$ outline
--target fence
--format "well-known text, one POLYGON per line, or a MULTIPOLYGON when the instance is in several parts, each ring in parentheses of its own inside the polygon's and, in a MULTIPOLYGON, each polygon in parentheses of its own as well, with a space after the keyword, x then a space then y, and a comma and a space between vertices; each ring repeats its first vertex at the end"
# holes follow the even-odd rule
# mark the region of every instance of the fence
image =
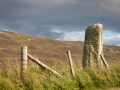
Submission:
MULTIPOLYGON (((95 25, 88 26, 86 30, 85 37, 84 47, 83 54, 83 68, 87 68, 85 67, 91 68, 91 67, 93 68, 100 67, 104 65, 108 70, 109 71, 110 71, 107 63, 105 60, 104 56, 103 55, 103 46, 102 35, 102 31, 103 25, 101 24, 93 24, 95 25)), ((22 60, 21 67, 21 77, 24 77, 25 71, 26 73, 27 65, 27 58, 28 58, 40 66, 50 71, 55 74, 55 75, 59 77, 64 78, 63 76, 43 63, 39 60, 35 58, 29 54, 28 55, 27 46, 24 47, 22 47, 21 50, 21 62, 22 60)), ((73 77, 75 77, 75 73, 74 71, 73 64, 71 56, 71 52, 69 51, 67 51, 70 67, 70 71, 73 77)))
MULTIPOLYGON (((59 77, 64 78, 63 76, 54 70, 43 63, 39 60, 33 57, 32 55, 28 54, 28 50, 27 46, 23 47, 21 49, 21 72, 20 76, 21 74, 21 79, 23 79, 27 69, 27 62, 28 58, 33 61, 33 62, 37 64, 43 68, 45 68, 45 69, 50 71, 54 74, 59 77)), ((73 64, 71 56, 71 54, 70 50, 68 51, 67 52, 70 66, 70 70, 73 77, 75 77, 74 68, 73 69, 73 64)))

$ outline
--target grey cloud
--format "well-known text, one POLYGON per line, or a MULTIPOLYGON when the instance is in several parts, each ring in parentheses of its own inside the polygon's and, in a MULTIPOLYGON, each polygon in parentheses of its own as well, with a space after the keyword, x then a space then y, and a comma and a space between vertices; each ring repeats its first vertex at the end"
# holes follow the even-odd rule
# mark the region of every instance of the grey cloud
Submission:
POLYGON ((120 35, 116 35, 118 36, 105 37, 103 39, 104 44, 116 45, 120 45, 120 35))
POLYGON ((120 34, 120 24, 119 26, 120 20, 119 21, 120 15, 120 4, 119 0, 0 0, 0 29, 6 29, 23 33, 41 36, 53 38, 58 38, 65 33, 60 33, 52 32, 52 30, 57 28, 62 29, 62 30, 67 32, 76 31, 81 31, 85 30, 87 26, 96 23, 100 23, 104 24, 104 28, 113 32, 119 32, 120 34))

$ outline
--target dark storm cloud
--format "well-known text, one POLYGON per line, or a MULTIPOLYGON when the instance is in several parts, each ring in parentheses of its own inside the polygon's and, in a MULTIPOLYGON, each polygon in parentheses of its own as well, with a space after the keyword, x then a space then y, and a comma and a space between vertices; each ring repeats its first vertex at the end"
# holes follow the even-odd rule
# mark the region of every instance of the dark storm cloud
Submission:
POLYGON ((58 29, 62 30, 66 32, 77 31, 81 31, 85 30, 87 26, 96 23, 100 23, 104 24, 104 29, 109 30, 115 32, 120 32, 120 24, 119 26, 120 20, 120 1, 118 0, 0 0, 0 29, 6 29, 22 33, 30 34, 34 35, 43 36, 54 38, 59 38, 62 34, 63 36, 64 32, 54 32, 53 29, 58 29))

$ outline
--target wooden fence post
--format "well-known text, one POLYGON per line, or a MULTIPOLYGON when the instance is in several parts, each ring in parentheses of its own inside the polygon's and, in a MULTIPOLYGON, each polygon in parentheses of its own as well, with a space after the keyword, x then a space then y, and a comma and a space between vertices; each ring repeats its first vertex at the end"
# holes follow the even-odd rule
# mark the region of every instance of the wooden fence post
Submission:
POLYGON ((74 68, 73 69, 73 64, 71 56, 71 54, 70 50, 67 51, 69 62, 70 66, 70 70, 73 77, 75 77, 74 68))
POLYGON ((108 65, 105 59, 102 55, 100 55, 104 65, 108 70, 110 73, 111 73, 108 65))
POLYGON ((27 46, 23 46, 25 47, 21 47, 21 80, 26 72, 27 66, 27 46))

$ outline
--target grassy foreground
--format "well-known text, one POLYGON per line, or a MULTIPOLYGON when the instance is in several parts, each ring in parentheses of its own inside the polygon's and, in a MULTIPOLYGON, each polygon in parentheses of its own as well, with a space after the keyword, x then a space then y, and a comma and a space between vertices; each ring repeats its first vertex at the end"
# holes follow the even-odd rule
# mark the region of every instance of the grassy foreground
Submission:
POLYGON ((107 89, 111 87, 120 87, 120 67, 116 66, 117 67, 112 67, 111 72, 111 74, 108 72, 104 70, 99 71, 92 71, 76 70, 76 78, 72 78, 69 73, 69 70, 66 74, 66 72, 61 72, 64 77, 66 78, 65 80, 60 78, 58 78, 49 71, 47 71, 43 69, 39 68, 35 66, 30 66, 27 71, 26 76, 23 82, 20 79, 20 69, 18 68, 8 69, 0 70, 0 90, 92 90, 107 89))

